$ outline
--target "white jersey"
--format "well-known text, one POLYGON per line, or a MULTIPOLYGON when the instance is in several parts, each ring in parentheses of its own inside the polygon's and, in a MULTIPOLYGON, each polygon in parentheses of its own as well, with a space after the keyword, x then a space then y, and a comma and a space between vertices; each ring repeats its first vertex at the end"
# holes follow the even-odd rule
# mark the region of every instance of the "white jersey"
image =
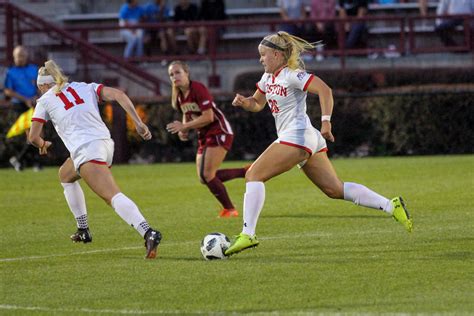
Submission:
POLYGON ((72 82, 65 85, 58 94, 53 87, 37 100, 37 104, 33 116, 32 121, 44 122, 51 120, 58 134, 71 154, 77 150, 76 149, 85 144, 95 140, 106 139, 111 139, 110 132, 101 118, 98 106, 98 102, 103 85, 94 83, 87 84, 87 83, 72 82))
POLYGON ((309 74, 303 70, 292 70, 286 67, 274 74, 264 73, 261 79, 257 84, 257 89, 266 96, 267 101, 275 120, 278 135, 285 131, 305 129, 313 126, 306 112, 306 100, 307 94, 306 90, 315 75, 309 74))

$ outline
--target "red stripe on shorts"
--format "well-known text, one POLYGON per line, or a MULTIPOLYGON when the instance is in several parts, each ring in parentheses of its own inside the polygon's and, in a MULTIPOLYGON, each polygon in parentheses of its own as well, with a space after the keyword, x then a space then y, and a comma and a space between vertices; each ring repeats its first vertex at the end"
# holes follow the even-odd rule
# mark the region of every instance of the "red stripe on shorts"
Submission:
POLYGON ((91 160, 89 162, 101 165, 107 165, 107 163, 103 161, 91 160))

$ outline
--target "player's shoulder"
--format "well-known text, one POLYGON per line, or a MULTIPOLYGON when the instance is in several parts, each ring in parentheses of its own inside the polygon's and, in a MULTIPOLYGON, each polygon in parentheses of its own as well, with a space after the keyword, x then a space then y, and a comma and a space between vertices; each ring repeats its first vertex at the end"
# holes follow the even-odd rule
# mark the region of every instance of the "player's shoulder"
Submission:
POLYGON ((191 81, 191 85, 192 89, 196 89, 203 90, 201 89, 207 90, 207 87, 202 83, 198 81, 193 81, 195 80, 191 81))

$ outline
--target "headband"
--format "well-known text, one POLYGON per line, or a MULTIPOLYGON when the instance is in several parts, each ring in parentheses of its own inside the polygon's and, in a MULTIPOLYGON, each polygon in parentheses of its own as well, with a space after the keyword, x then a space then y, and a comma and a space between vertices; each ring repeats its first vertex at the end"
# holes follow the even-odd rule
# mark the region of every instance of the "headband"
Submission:
POLYGON ((37 80, 37 85, 39 85, 55 83, 55 82, 54 78, 50 75, 38 75, 37 80))
POLYGON ((282 51, 286 51, 283 48, 273 43, 272 42, 265 39, 263 39, 260 43, 260 45, 266 46, 270 48, 282 51))

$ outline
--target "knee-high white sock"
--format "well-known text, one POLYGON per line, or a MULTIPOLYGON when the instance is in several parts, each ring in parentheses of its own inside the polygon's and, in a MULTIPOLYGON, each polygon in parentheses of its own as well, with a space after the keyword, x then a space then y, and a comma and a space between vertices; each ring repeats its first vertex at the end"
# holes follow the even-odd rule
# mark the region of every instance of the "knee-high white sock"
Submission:
POLYGON ((61 183, 64 189, 64 195, 66 199, 68 205, 76 220, 78 228, 88 228, 88 223, 87 212, 84 194, 81 187, 77 181, 71 183, 61 183))
POLYGON ((126 222, 134 228, 143 236, 145 235, 146 231, 150 228, 147 222, 139 210, 136 204, 130 199, 122 193, 117 193, 111 200, 111 204, 114 209, 119 216, 126 222))
POLYGON ((265 186, 263 182, 246 182, 246 192, 244 196, 243 221, 244 221, 243 228, 242 232, 247 235, 254 236, 257 222, 261 211, 263 207, 265 199, 265 186))
POLYGON ((360 205, 371 208, 382 210, 388 214, 392 214, 392 205, 388 199, 360 184, 348 182, 344 182, 344 199, 349 201, 353 201, 356 205, 360 205))

